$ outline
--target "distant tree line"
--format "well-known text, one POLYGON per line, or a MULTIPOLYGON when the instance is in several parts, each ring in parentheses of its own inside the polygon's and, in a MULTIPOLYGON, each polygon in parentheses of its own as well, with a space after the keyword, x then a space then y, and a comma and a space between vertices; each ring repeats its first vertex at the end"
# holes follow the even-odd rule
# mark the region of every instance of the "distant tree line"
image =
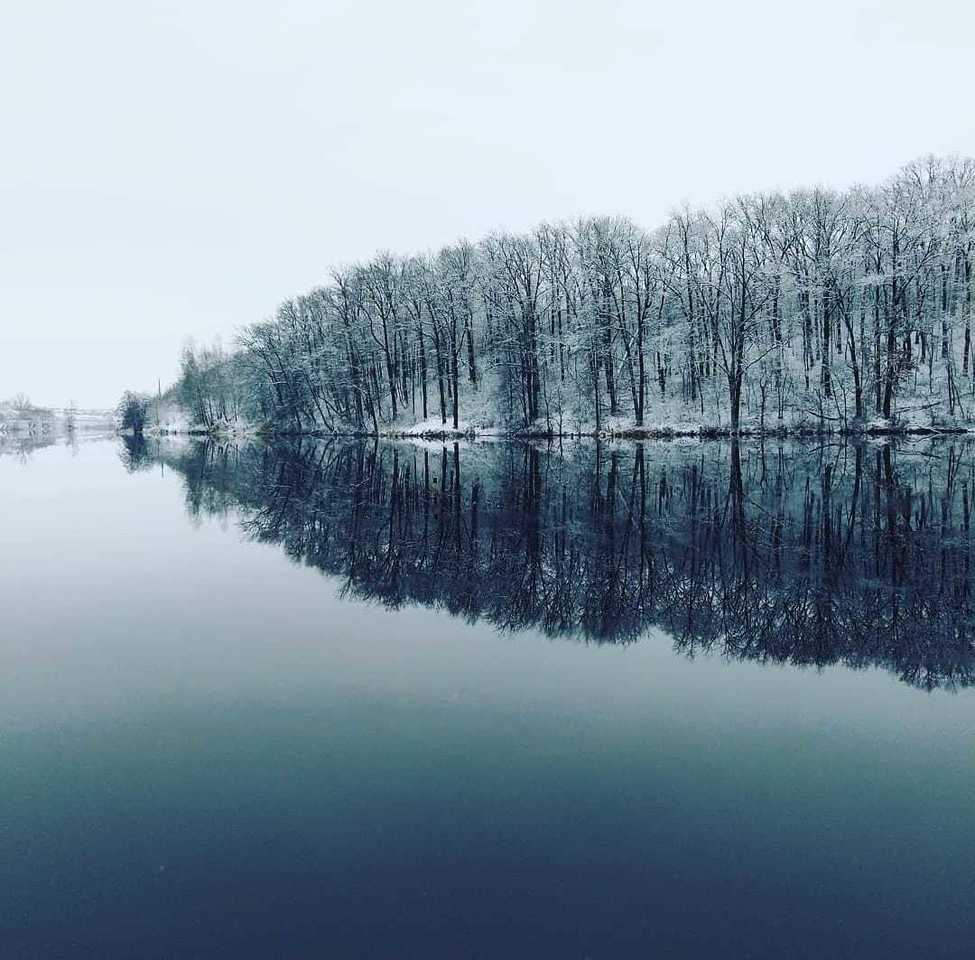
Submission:
POLYGON ((277 431, 375 432, 421 422, 452 429, 490 425, 516 431, 554 433, 695 423, 729 430, 856 427, 871 420, 923 415, 945 424, 975 416, 975 369, 972 340, 973 256, 975 252, 975 160, 931 157, 910 164, 878 188, 810 189, 739 196, 712 209, 680 209, 651 233, 622 218, 585 218, 569 223, 543 224, 527 235, 495 234, 475 243, 460 241, 432 255, 399 257, 388 253, 333 272, 328 283, 282 303, 273 318, 246 327, 232 351, 187 348, 174 395, 205 428, 242 417, 277 431))
POLYGON ((26 394, 21 392, 6 400, 0 399, 0 436, 10 433, 26 435, 36 437, 51 433, 55 430, 56 424, 55 412, 51 409, 34 404, 26 394))

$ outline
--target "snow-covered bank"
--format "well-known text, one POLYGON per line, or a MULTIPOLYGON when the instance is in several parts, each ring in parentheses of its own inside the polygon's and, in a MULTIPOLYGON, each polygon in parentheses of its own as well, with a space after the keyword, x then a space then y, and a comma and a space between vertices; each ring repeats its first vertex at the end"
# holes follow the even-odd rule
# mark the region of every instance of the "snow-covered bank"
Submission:
POLYGON ((419 409, 401 408, 396 417, 379 417, 357 425, 339 416, 322 417, 297 414, 284 422, 238 411, 203 420, 196 410, 171 400, 151 405, 146 430, 148 436, 180 435, 207 436, 234 441, 265 437, 372 437, 426 441, 577 438, 644 439, 748 437, 873 436, 964 434, 975 432, 975 418, 969 412, 975 397, 959 397, 952 409, 926 384, 905 384, 900 399, 893 403, 890 418, 869 413, 856 419, 852 407, 836 402, 834 410, 798 402, 779 408, 744 400, 736 430, 718 389, 692 407, 678 395, 656 396, 648 404, 641 423, 631 410, 599 414, 584 404, 551 405, 528 423, 514 413, 503 414, 491 400, 497 397, 498 384, 489 385, 485 377, 479 393, 461 398, 455 421, 452 410, 437 410, 424 417, 419 409))
POLYGON ((736 431, 724 427, 671 425, 641 426, 621 424, 599 427, 587 426, 576 429, 552 430, 543 428, 521 429, 476 428, 464 425, 457 428, 425 425, 421 427, 381 429, 377 431, 348 429, 271 430, 249 425, 205 429, 191 426, 184 429, 146 429, 145 436, 155 438, 178 437, 235 442, 297 438, 334 438, 445 442, 460 441, 500 442, 522 440, 590 439, 599 440, 640 440, 791 439, 837 436, 850 439, 880 437, 917 436, 956 436, 975 435, 975 424, 926 425, 875 420, 855 425, 834 425, 819 427, 809 424, 775 428, 743 427, 736 431))

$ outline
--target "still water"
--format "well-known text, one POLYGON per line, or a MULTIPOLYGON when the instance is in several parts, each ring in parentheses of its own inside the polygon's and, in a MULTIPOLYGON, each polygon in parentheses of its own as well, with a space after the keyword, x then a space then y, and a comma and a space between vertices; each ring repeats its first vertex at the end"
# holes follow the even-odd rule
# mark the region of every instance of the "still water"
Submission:
POLYGON ((970 515, 975 505, 975 445, 954 441, 877 444, 468 446, 306 443, 277 448, 123 444, 115 440, 0 452, 0 958, 393 957, 971 957, 975 933, 975 575, 970 515))

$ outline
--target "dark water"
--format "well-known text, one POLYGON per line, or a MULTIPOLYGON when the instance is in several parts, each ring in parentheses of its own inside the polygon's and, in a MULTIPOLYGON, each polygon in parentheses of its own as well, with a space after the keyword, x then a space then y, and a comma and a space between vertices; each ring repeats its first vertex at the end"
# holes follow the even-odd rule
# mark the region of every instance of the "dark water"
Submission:
POLYGON ((428 447, 310 443, 283 448, 82 444, 0 455, 0 957, 970 957, 975 937, 975 633, 971 517, 975 495, 975 445, 928 441, 890 445, 628 445, 428 447))

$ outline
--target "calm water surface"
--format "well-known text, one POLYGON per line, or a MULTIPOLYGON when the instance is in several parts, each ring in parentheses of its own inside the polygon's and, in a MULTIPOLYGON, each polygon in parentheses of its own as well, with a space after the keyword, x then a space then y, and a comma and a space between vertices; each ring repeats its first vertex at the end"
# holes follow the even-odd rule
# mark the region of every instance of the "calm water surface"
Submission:
POLYGON ((108 441, 0 454, 0 957, 970 957, 975 936, 975 659, 969 517, 975 492, 975 449, 962 442, 853 447, 684 445, 577 447, 301 444, 282 449, 174 445, 148 448, 108 441))

